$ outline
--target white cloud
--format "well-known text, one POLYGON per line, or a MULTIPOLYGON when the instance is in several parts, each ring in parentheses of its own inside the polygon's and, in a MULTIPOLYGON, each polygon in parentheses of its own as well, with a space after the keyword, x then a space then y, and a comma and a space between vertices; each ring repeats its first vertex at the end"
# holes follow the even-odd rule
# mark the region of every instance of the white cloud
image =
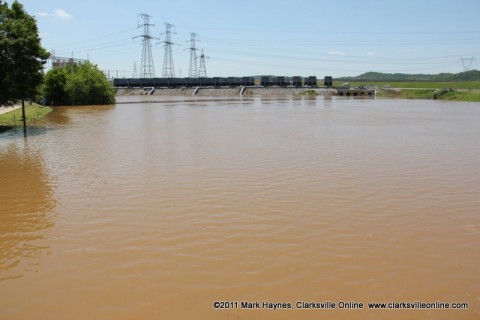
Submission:
POLYGON ((370 51, 366 53, 367 56, 372 57, 377 55, 375 52, 371 51, 370 51))
POLYGON ((343 52, 337 51, 329 51, 328 53, 329 55, 340 56, 346 56, 347 54, 343 52))
POLYGON ((64 19, 68 19, 72 18, 72 16, 64 10, 62 9, 55 9, 54 11, 54 15, 57 17, 64 19))
POLYGON ((56 17, 62 19, 71 19, 72 17, 72 15, 62 9, 56 9, 52 11, 54 12, 40 12, 36 14, 39 16, 51 16, 56 17))

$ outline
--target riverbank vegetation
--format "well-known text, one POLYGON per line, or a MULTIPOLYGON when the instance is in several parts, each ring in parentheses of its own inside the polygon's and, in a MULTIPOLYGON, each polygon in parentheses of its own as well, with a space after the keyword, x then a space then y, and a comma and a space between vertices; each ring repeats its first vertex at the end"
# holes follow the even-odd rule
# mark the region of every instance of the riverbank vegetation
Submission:
MULTIPOLYGON (((467 101, 480 101, 480 81, 448 82, 403 81, 401 82, 369 81, 353 81, 349 83, 351 87, 369 87, 376 88, 377 92, 377 97, 410 99, 435 99, 444 100, 467 101)), ((333 86, 339 87, 344 83, 342 82, 336 81, 333 86)))
MULTIPOLYGON (((30 124, 37 124, 40 120, 53 110, 52 108, 48 107, 44 107, 38 104, 34 103, 25 102, 25 110, 26 118, 30 124)), ((8 128, 22 125, 22 111, 21 107, 11 111, 0 115, 0 133, 1 131, 1 127, 8 128)))
MULTIPOLYGON (((377 81, 349 81, 351 87, 364 86, 369 87, 374 86, 380 89, 385 88, 414 89, 439 89, 448 88, 462 90, 480 90, 480 81, 449 82, 435 82, 403 81, 399 82, 377 81)), ((340 87, 344 82, 340 81, 335 81, 333 86, 340 87)))
POLYGON ((462 91, 450 89, 385 89, 377 90, 377 96, 380 97, 392 98, 415 99, 434 99, 443 100, 466 101, 480 101, 480 91, 462 91))
POLYGON ((305 90, 298 93, 298 95, 309 96, 317 96, 318 94, 315 90, 311 89, 307 90, 305 90))
POLYGON ((52 69, 46 74, 43 89, 44 96, 48 105, 87 105, 110 104, 114 103, 115 99, 115 93, 112 86, 102 71, 95 65, 88 62, 69 65, 63 68, 52 69))
POLYGON ((17 1, 13 1, 11 8, 0 0, 0 69, 1 73, 0 80, 0 104, 4 104, 21 100, 34 99, 38 92, 37 90, 42 81, 43 75, 43 68, 50 54, 45 49, 41 47, 40 39, 35 18, 27 14, 22 4, 17 1))
POLYGON ((49 71, 44 80, 44 66, 50 55, 41 45, 36 19, 25 11, 23 5, 17 1, 13 1, 11 6, 0 0, 0 69, 1 73, 0 80, 0 104, 19 103, 23 100, 41 101, 42 97, 47 99, 50 105, 70 105, 109 104, 114 103, 114 89, 104 74, 92 63, 73 64, 60 68, 55 68, 49 71))
POLYGON ((458 73, 422 74, 413 74, 391 73, 368 72, 355 77, 345 77, 335 79, 334 86, 339 87, 346 82, 350 83, 350 87, 359 87, 376 88, 378 97, 413 99, 435 99, 446 100, 469 101, 480 101, 480 70, 471 70, 458 73))
POLYGON ((422 74, 414 74, 392 73, 369 72, 353 77, 345 77, 337 78, 336 81, 349 82, 367 82, 371 81, 378 82, 471 82, 480 81, 480 70, 471 70, 468 71, 457 73, 422 74))
POLYGON ((466 101, 472 101, 480 102, 480 91, 456 90, 448 88, 440 89, 399 89, 385 88, 377 90, 377 97, 395 98, 412 99, 434 99, 443 100, 466 101))

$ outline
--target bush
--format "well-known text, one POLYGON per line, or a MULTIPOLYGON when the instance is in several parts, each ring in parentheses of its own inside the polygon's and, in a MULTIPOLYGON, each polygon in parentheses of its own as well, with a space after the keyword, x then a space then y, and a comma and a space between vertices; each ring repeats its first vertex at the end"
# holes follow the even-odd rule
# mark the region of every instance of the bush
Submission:
POLYGON ((65 91, 65 87, 67 79, 65 69, 51 69, 46 75, 44 81, 43 91, 44 95, 50 103, 48 104, 66 104, 67 100, 67 94, 65 91))
POLYGON ((57 105, 87 105, 110 104, 114 103, 115 92, 112 86, 102 71, 100 71, 96 65, 87 62, 82 64, 71 65, 64 68, 51 69, 46 75, 44 85, 43 92, 48 104, 57 105))

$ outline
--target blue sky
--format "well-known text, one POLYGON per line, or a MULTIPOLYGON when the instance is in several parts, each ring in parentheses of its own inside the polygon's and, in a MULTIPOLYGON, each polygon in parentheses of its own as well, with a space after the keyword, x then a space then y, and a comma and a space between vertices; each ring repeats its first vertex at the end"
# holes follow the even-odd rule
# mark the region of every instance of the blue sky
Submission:
POLYGON ((89 59, 103 70, 110 70, 111 74, 130 77, 136 63, 138 69, 141 62, 141 39, 131 39, 142 32, 137 14, 148 13, 151 17, 151 35, 161 39, 151 41, 156 77, 162 74, 164 51, 161 35, 167 22, 175 25, 173 55, 176 76, 187 77, 189 64, 188 40, 192 31, 199 35, 197 45, 209 58, 206 64, 207 76, 240 76, 266 74, 293 76, 354 76, 368 71, 414 73, 462 72, 463 68, 460 59, 475 58, 471 68, 480 69, 480 0, 356 0, 304 0, 300 1, 272 0, 173 0, 166 1, 128 0, 67 1, 53 0, 20 0, 29 14, 36 16, 43 46, 59 56, 89 59))

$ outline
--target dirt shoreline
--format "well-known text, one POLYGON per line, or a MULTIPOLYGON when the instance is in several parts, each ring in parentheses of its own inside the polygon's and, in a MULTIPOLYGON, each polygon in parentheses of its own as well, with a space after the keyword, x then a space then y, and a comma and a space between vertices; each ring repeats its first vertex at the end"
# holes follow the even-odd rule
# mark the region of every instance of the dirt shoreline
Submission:
MULTIPOLYGON (((241 95, 242 88, 203 88, 197 88, 173 88, 159 88, 154 90, 150 95, 157 96, 237 96, 241 95)), ((313 94, 314 91, 316 95, 330 95, 334 94, 334 90, 323 88, 286 88, 272 87, 268 88, 262 87, 245 87, 242 96, 287 96, 313 94)), ((127 96, 148 95, 152 89, 133 88, 116 88, 116 96, 127 96)))

